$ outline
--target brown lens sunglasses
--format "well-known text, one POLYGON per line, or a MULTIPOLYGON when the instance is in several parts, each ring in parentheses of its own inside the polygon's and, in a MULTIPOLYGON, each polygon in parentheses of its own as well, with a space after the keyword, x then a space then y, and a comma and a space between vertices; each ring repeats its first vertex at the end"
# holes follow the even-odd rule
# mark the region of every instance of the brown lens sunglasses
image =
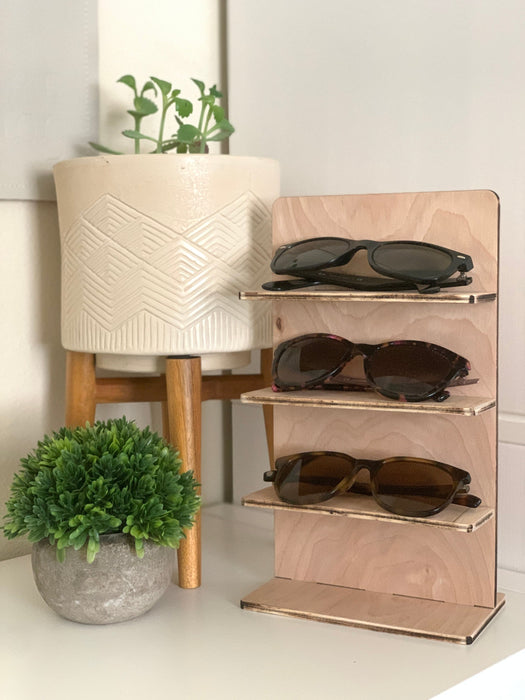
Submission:
POLYGON ((426 517, 438 513, 452 503, 472 508, 479 507, 481 499, 468 493, 471 477, 468 472, 447 464, 427 459, 400 456, 377 460, 357 459, 344 453, 329 451, 313 451, 284 456, 276 460, 275 469, 264 473, 264 481, 273 482, 277 495, 284 501, 298 505, 319 503, 349 491, 370 494, 383 509, 401 516, 426 517), (367 469, 370 477, 370 483, 356 483, 356 478, 361 469, 367 469))

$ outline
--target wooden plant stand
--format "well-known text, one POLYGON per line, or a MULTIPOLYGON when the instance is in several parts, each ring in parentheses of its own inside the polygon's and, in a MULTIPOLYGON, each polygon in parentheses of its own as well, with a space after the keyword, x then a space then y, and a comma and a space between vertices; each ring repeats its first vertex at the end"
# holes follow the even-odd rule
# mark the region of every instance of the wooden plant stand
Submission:
MULTIPOLYGON (((95 370, 95 354, 89 353, 68 351, 66 358, 66 426, 84 425, 87 421, 94 423, 97 404, 139 402, 163 402, 163 436, 179 450, 182 461, 182 469, 193 471, 197 480, 201 482, 201 402, 208 400, 229 400, 238 399, 241 393, 267 385, 271 378, 271 349, 263 349, 261 353, 261 374, 211 375, 201 376, 201 358, 197 356, 171 357, 166 358, 166 371, 163 375, 142 377, 138 376, 98 377, 95 370)), ((201 533, 200 514, 197 514, 194 526, 188 530, 177 551, 178 559, 178 583, 183 588, 195 588, 201 585, 201 533)), ((272 451, 272 408, 268 405, 264 410, 267 438, 272 451)))
MULTIPOLYGON (((471 360, 471 377, 479 378, 478 383, 451 389, 451 397, 443 402, 401 403, 367 392, 312 391, 276 393, 267 388, 242 395, 242 401, 274 406, 274 451, 276 457, 306 450, 336 450, 360 458, 376 459, 399 455, 430 458, 466 469, 472 475, 471 492, 483 498, 478 510, 453 505, 431 518, 398 517, 380 509, 369 496, 345 495, 315 506, 290 506, 277 499, 271 486, 244 497, 244 505, 275 510, 275 577, 242 599, 242 608, 470 644, 505 602, 496 589, 497 379, 498 197, 491 191, 448 192, 280 198, 274 205, 274 249, 285 243, 316 236, 338 236, 356 239, 427 241, 472 255, 474 284, 425 296, 414 292, 380 293, 312 288, 291 293, 251 291, 240 294, 245 299, 273 299, 274 314, 274 343, 311 332, 329 332, 359 343, 376 343, 396 339, 417 339, 444 346, 471 360)), ((348 265, 349 271, 365 270, 358 257, 348 265)))

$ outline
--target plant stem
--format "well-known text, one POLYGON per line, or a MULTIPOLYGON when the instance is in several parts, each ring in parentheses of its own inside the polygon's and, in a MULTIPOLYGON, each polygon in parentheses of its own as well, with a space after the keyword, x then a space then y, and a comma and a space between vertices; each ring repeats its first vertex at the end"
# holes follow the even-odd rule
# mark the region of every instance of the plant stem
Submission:
POLYGON ((202 102, 201 105, 201 111, 199 119, 198 128, 199 132, 202 134, 205 110, 206 106, 204 102, 202 102))
POLYGON ((200 152, 205 154, 206 143, 206 139, 209 122, 211 118, 212 114, 212 110, 211 105, 208 105, 208 111, 205 123, 204 128, 201 132, 202 136, 200 147, 200 152))
POLYGON ((157 141, 157 147, 154 152, 157 153, 162 153, 163 134, 165 123, 166 116, 169 106, 172 104, 163 93, 162 98, 163 103, 162 107, 162 111, 159 129, 159 133, 157 141))
MULTIPOLYGON (((135 131, 140 132, 140 126, 142 118, 143 117, 137 116, 135 118, 134 116, 135 127, 135 131)), ((135 138, 134 143, 134 153, 136 154, 140 154, 140 140, 135 138)))

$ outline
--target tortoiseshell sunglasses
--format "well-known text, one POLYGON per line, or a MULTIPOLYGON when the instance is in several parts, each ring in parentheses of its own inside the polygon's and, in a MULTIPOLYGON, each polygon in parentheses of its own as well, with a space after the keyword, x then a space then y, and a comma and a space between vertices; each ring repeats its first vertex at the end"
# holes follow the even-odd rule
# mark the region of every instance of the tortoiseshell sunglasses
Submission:
POLYGON ((469 361, 446 348, 430 343, 414 340, 398 340, 375 345, 354 343, 335 335, 319 333, 303 335, 283 342, 276 348, 272 367, 274 391, 286 391, 310 389, 360 390, 371 388, 385 397, 411 402, 428 400, 443 401, 451 394, 444 388, 448 386, 473 383, 478 380, 466 380, 470 367, 469 361), (360 354, 364 359, 365 385, 354 378, 345 377, 342 372, 346 364, 360 354))
POLYGON ((279 498, 291 504, 302 505, 318 503, 350 491, 360 493, 371 494, 380 507, 390 512, 403 516, 426 517, 438 513, 452 503, 474 508, 480 505, 481 499, 468 493, 471 477, 468 472, 447 464, 427 459, 400 456, 377 460, 357 459, 347 454, 331 451, 313 451, 284 456, 276 460, 275 469, 264 473, 264 480, 272 482, 279 498), (361 469, 369 470, 370 484, 354 482, 361 469))

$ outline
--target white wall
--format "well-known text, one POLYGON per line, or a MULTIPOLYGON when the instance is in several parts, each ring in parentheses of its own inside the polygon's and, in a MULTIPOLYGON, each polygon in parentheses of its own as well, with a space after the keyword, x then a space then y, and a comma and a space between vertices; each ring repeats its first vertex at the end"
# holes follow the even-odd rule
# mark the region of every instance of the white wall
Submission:
MULTIPOLYGON (((13 472, 18 469, 20 457, 25 456, 43 435, 61 426, 64 419, 64 370, 65 354, 60 343, 60 256, 56 205, 52 202, 8 201, 0 201, 0 233, 2 245, 0 260, 0 298, 3 304, 0 319, 0 336, 2 340, 0 411, 0 518, 4 514, 13 472)), ((100 140, 122 146, 123 139, 114 136, 114 129, 130 128, 128 122, 115 124, 115 111, 121 102, 125 110, 131 107, 125 87, 114 83, 124 73, 134 73, 140 81, 154 75, 181 84, 193 76, 210 83, 220 83, 219 0, 157 0, 150 6, 136 0, 99 0, 99 70, 101 121, 100 140)), ((204 403, 203 476, 205 502, 221 501, 225 487, 224 464, 228 449, 223 437, 224 416, 220 402, 204 403)), ((142 425, 151 424, 160 429, 158 405, 135 405, 99 406, 96 418, 126 414, 142 425)), ((28 543, 21 540, 8 541, 0 536, 0 560, 29 551, 28 543)), ((20 90, 25 84, 21 75, 20 90)))
MULTIPOLYGON (((63 420, 64 366, 64 355, 59 342, 60 272, 56 206, 49 202, 0 201, 0 235, 2 243, 2 254, 0 258, 0 294, 2 309, 0 316, 1 360, 0 425, 0 483, 1 513, 8 494, 13 472, 18 468, 18 460, 32 448, 45 432, 60 425, 63 420)), ((10 543, 0 536, 0 558, 17 555, 28 550, 27 543, 16 540, 10 543)))
MULTIPOLYGON (((282 164, 282 195, 419 191, 487 188, 495 190, 501 198, 500 369, 500 527, 499 565, 525 572, 523 487, 525 448, 525 313, 525 288, 521 283, 525 261, 525 92, 522 88, 525 59, 525 17, 522 0, 367 0, 285 0, 230 0, 228 7, 230 117, 238 129, 230 144, 230 153, 276 157, 282 164)), ((236 462, 234 474, 250 472, 253 488, 260 488, 264 457, 249 464, 236 462)), ((252 431, 257 441, 262 422, 256 415, 252 431)), ((249 439, 248 427, 242 419, 242 437, 237 434, 236 441, 249 439)))
MULTIPOLYGON (((173 87, 182 89, 185 94, 196 99, 200 95, 190 78, 202 79, 208 85, 221 83, 220 0, 154 0, 149 6, 138 0, 99 0, 99 76, 100 98, 100 142, 111 147, 132 151, 130 145, 131 141, 120 135, 121 130, 132 128, 133 120, 125 111, 131 107, 129 88, 115 82, 124 74, 133 74, 141 86, 151 75, 172 82, 173 87)), ((149 119, 143 122, 145 126, 150 123, 149 119)))

